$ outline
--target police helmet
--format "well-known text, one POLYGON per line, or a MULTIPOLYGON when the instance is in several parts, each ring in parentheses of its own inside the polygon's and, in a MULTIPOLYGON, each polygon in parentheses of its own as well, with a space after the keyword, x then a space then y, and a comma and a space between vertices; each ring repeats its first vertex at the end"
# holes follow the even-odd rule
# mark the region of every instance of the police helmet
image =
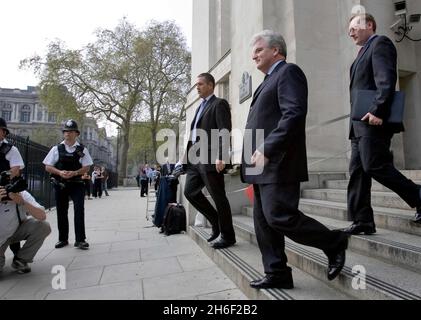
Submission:
POLYGON ((74 120, 70 119, 65 122, 64 125, 63 130, 62 128, 63 133, 67 131, 74 131, 80 134, 77 123, 74 120))
POLYGON ((0 118, 0 129, 2 129, 6 131, 6 135, 8 135, 10 132, 7 127, 7 125, 6 121, 2 118, 0 118))

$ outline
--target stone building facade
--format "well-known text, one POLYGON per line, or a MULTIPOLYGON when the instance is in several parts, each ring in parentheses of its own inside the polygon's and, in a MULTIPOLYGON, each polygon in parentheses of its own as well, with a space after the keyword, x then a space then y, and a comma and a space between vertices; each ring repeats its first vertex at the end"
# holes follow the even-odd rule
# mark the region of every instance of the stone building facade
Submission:
MULTIPOLYGON (((391 27, 401 16, 396 15, 394 0, 314 0, 202 0, 193 2, 192 86, 196 75, 209 71, 215 76, 217 83, 216 94, 227 99, 231 105, 233 117, 233 129, 240 130, 244 129, 251 101, 250 95, 263 80, 263 75, 256 69, 251 57, 250 41, 253 35, 265 29, 271 29, 281 32, 285 37, 288 48, 288 61, 299 65, 306 74, 309 85, 309 111, 307 119, 307 145, 310 171, 347 171, 350 153, 350 143, 348 139, 350 104, 349 106, 349 69, 359 50, 347 35, 349 18, 353 12, 365 10, 375 16, 378 24, 378 34, 384 34, 394 40, 398 51, 399 77, 398 89, 406 92, 405 126, 407 131, 393 139, 393 150, 396 164, 401 169, 421 169, 421 125, 421 78, 421 43, 411 41, 405 38, 402 42, 391 27)), ((193 87, 188 96, 187 124, 194 116, 194 112, 200 102, 196 91, 193 87)), ((241 134, 233 138, 233 163, 240 163, 242 143, 241 134)), ((421 2, 416 0, 407 0, 406 4, 408 17, 412 14, 421 13, 421 2)), ((410 32, 411 38, 421 38, 421 24, 414 23, 410 32)))

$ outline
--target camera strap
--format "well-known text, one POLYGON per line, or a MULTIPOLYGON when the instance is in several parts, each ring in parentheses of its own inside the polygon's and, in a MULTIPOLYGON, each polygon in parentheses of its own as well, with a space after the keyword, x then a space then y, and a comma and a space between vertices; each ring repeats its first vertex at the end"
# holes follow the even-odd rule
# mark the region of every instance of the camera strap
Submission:
POLYGON ((18 204, 16 204, 16 211, 19 223, 20 226, 22 224, 22 220, 20 216, 20 212, 18 206, 18 204))

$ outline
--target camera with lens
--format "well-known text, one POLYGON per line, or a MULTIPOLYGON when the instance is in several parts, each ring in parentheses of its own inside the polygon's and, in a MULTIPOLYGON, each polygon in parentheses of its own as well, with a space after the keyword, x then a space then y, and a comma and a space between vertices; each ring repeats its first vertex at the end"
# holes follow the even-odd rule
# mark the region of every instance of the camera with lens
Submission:
POLYGON ((11 200, 8 195, 10 192, 14 193, 18 193, 26 190, 28 186, 26 181, 23 177, 19 176, 18 176, 11 178, 11 175, 9 171, 5 171, 0 174, 0 186, 4 188, 6 190, 7 196, 1 199, 1 201, 7 201, 11 200))

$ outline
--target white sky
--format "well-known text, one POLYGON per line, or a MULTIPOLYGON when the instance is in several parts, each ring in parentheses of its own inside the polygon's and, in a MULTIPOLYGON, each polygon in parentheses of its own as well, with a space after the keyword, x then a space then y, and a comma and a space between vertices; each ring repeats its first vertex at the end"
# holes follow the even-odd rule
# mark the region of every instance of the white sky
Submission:
POLYGON ((0 56, 0 87, 26 89, 27 85, 34 86, 38 84, 38 80, 31 71, 24 71, 19 69, 19 62, 23 59, 38 54, 44 57, 47 45, 56 38, 63 40, 69 48, 77 49, 95 40, 94 31, 99 28, 114 29, 123 17, 127 17, 128 21, 143 29, 146 23, 152 19, 160 21, 167 20, 173 20, 179 25, 187 40, 187 44, 191 49, 192 25, 192 0, 57 0, 5 0, 0 3, 0 41, 1 45, 0 56))

